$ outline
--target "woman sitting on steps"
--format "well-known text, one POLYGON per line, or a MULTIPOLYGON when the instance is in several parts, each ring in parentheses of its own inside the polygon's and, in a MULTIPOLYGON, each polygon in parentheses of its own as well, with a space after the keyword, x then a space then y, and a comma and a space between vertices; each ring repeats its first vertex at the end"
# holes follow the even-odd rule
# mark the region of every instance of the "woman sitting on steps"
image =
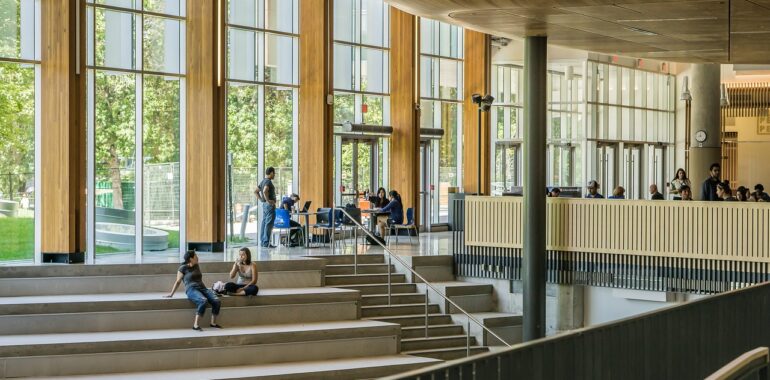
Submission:
POLYGON ((256 284, 258 279, 258 272, 256 263, 251 260, 251 253, 249 249, 245 247, 240 249, 239 253, 239 257, 235 262, 230 272, 230 278, 233 279, 237 277, 236 283, 229 282, 225 285, 225 289, 229 295, 242 296, 252 296, 257 295, 259 289, 256 284))
POLYGON ((212 316, 210 326, 214 328, 223 328, 215 322, 220 310, 221 302, 213 291, 205 286, 202 281, 202 273, 198 264, 198 257, 194 251, 190 250, 184 254, 184 264, 179 267, 176 280, 170 293, 164 297, 168 298, 172 298, 179 285, 183 280, 185 287, 185 292, 189 300, 196 304, 197 308, 192 329, 198 331, 203 331, 199 324, 199 320, 205 313, 206 306, 207 302, 211 304, 212 310, 212 316))

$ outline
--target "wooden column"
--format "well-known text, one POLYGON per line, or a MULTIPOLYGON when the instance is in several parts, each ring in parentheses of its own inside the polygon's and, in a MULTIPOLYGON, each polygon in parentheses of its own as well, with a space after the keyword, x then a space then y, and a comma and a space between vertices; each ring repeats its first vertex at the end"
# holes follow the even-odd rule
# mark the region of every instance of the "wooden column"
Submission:
POLYGON ((224 247, 225 233, 225 98, 226 94, 224 45, 225 39, 224 20, 225 0, 204 1, 187 0, 186 52, 186 92, 186 223, 188 248, 203 251, 222 251, 224 247))
POLYGON ((86 236, 86 110, 85 106, 86 90, 85 49, 85 3, 75 0, 58 0, 54 1, 43 1, 41 10, 42 46, 41 57, 42 87, 40 112, 42 116, 40 158, 40 183, 36 184, 37 196, 41 197, 41 208, 40 213, 42 258, 44 262, 75 263, 84 263, 86 236))
POLYGON ((419 197, 419 177, 420 167, 419 147, 420 141, 419 122, 416 106, 418 102, 418 89, 416 57, 418 56, 417 30, 416 17, 390 6, 390 78, 391 100, 391 123, 393 127, 393 133, 391 137, 390 166, 390 180, 391 188, 396 190, 401 194, 404 208, 414 207, 416 220, 418 211, 419 197))
MULTIPOLYGON (((478 105, 473 103, 471 99, 472 94, 488 95, 491 90, 490 80, 491 64, 491 37, 487 34, 466 29, 464 36, 464 60, 463 123, 463 186, 466 193, 479 193, 478 180, 478 144, 479 136, 478 113, 478 105)), ((490 147, 491 141, 489 112, 484 112, 482 116, 481 129, 481 193, 489 195, 490 191, 490 147)))
POLYGON ((298 161, 300 195, 302 199, 312 201, 314 208, 333 206, 333 142, 332 107, 327 101, 327 97, 332 94, 331 63, 332 42, 331 9, 332 0, 302 0, 300 11, 300 57, 299 122, 298 161))

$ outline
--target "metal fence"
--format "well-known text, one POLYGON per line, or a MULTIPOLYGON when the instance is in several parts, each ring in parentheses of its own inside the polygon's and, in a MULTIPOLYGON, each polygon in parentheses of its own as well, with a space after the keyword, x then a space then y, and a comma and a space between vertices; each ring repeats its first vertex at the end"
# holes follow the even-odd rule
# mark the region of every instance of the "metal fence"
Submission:
POLYGON ((447 379, 593 379, 702 379, 743 353, 758 347, 770 345, 770 284, 762 284, 713 296, 610 323, 582 329, 515 346, 511 348, 397 375, 388 379, 438 380, 447 379))

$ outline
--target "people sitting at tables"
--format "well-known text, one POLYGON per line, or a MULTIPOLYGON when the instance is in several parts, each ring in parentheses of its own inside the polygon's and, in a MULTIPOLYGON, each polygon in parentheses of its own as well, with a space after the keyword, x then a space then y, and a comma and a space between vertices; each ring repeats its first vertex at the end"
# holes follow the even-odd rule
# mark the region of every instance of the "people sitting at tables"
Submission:
POLYGON ((738 199, 733 196, 728 182, 724 181, 717 184, 717 188, 716 193, 719 198, 724 201, 738 201, 738 199))
POLYGON ((378 209, 386 207, 388 205, 389 201, 387 197, 387 193, 384 188, 380 187, 378 190, 376 195, 368 197, 370 202, 373 209, 378 209))
POLYGON ((621 186, 617 186, 613 191, 612 195, 607 198, 608 199, 625 199, 625 189, 621 186))
POLYGON ((757 201, 761 201, 766 202, 770 201, 770 196, 769 194, 764 192, 764 188, 762 184, 756 184, 754 188, 756 195, 756 197, 757 201))
POLYGON ((665 198, 658 190, 658 188, 656 184, 651 184, 649 188, 649 191, 651 195, 651 200, 665 200, 665 198))
POLYGON ((588 198, 603 198, 605 197, 598 192, 600 186, 596 180, 592 180, 588 182, 587 187, 588 192, 585 197, 588 198))
POLYGON ((560 197, 561 190, 557 187, 553 187, 547 195, 549 197, 560 197))
POLYGON ((386 206, 381 208, 379 211, 384 212, 390 212, 386 220, 378 218, 378 225, 380 236, 384 238, 386 230, 390 225, 399 224, 403 224, 404 220, 404 213, 400 195, 394 190, 390 190, 389 197, 390 201, 386 206))
POLYGON ((684 185, 679 188, 679 190, 680 200, 687 201, 691 201, 693 200, 692 195, 692 191, 689 185, 684 185))
MULTIPOLYGON (((294 193, 289 196, 282 198, 281 208, 291 212, 300 211, 295 209, 298 205, 300 198, 298 194, 294 193)), ((300 244, 299 239, 299 233, 301 225, 293 220, 290 220, 290 225, 292 228, 289 237, 289 246, 297 246, 300 244)))

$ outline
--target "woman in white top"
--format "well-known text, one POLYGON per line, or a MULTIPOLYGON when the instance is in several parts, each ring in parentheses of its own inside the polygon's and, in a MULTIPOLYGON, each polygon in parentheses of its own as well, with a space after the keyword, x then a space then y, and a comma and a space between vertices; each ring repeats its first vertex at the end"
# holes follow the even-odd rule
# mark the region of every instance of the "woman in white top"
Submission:
POLYGON ((681 199, 680 192, 683 186, 691 187, 691 183, 684 169, 680 168, 676 172, 675 177, 670 183, 670 187, 669 191, 671 196, 673 200, 681 199))
POLYGON ((235 262, 230 272, 230 278, 233 279, 237 278, 236 283, 229 282, 225 286, 226 291, 231 295, 240 296, 252 295, 257 295, 259 289, 256 284, 258 279, 258 272, 256 263, 252 261, 250 249, 244 247, 239 250, 239 257, 235 262))

